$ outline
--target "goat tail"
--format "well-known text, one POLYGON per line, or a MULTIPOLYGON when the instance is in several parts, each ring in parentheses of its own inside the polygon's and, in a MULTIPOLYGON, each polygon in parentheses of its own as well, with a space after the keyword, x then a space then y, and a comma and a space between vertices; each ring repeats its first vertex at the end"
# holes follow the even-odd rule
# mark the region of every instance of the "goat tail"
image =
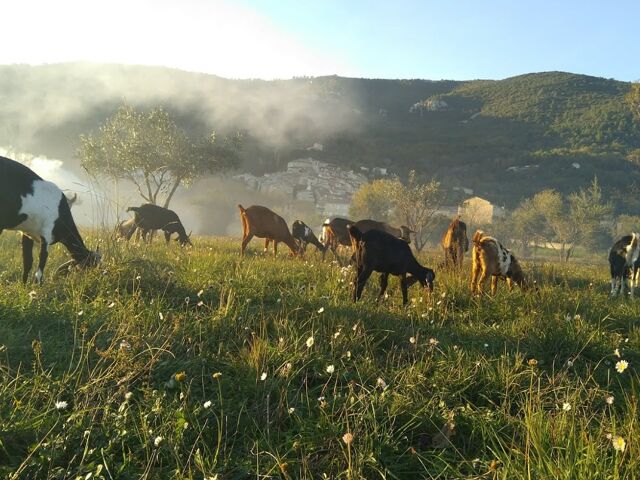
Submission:
POLYGON ((239 204, 237 205, 239 209, 241 214, 243 214, 247 211, 246 210, 241 204, 239 204))
POLYGON ((349 233, 353 240, 354 240, 358 242, 362 239, 363 233, 354 225, 348 225, 347 228, 349 233))
POLYGON ((481 230, 477 230, 474 234, 472 238, 472 243, 473 241, 474 245, 479 245, 482 240, 485 236, 484 232, 481 230))

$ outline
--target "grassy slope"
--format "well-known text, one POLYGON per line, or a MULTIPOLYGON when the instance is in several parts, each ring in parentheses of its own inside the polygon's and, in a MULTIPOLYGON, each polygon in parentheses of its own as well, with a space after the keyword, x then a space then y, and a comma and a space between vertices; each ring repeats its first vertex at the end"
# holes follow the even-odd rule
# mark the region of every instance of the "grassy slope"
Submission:
POLYGON ((197 239, 195 249, 110 245, 101 269, 54 282, 50 275, 66 257, 60 246, 52 253, 47 283, 30 298, 32 287, 19 284, 19 247, 11 233, 0 236, 0 306, 0 476, 19 472, 18 478, 72 478, 100 470, 101 478, 214 478, 250 478, 258 474, 284 478, 402 478, 631 478, 640 474, 637 398, 640 333, 640 303, 607 300, 606 268, 550 265, 534 267, 541 288, 538 294, 501 291, 496 299, 474 299, 467 294, 466 277, 439 272, 435 294, 404 309, 399 304, 400 293, 394 280, 389 301, 377 306, 372 303, 375 282, 367 287, 366 301, 355 305, 348 300, 348 277, 336 265, 320 264, 313 254, 304 262, 255 256, 259 244, 243 262, 238 258, 238 240, 197 239), (606 434, 622 435, 628 444, 625 453, 615 453, 606 434), (616 347, 631 367, 620 375, 613 368, 616 347), (455 424, 451 436, 439 432, 447 422, 455 424), (350 448, 341 440, 346 431, 354 435, 350 448), (68 408, 56 412, 55 401, 69 401, 68 408), (616 396, 612 407, 604 402, 608 394, 616 396), (158 448, 153 445, 156 436, 164 437, 158 448), (186 373, 183 382, 174 378, 178 372, 186 373), (572 406, 566 413, 561 407, 565 401, 572 406))

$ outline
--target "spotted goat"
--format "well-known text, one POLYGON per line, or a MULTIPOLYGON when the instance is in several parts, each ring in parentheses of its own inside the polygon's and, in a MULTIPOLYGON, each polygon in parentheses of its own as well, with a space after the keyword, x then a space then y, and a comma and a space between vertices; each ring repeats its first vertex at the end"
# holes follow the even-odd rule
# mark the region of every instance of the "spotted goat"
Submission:
POLYGON ((473 246, 472 255, 471 294, 482 293, 486 280, 491 279, 491 294, 496 294, 498 281, 501 278, 506 280, 510 291, 515 284, 525 289, 528 285, 520 265, 515 256, 498 241, 495 238, 485 235, 483 231, 477 230, 473 236, 472 240, 473 246))
POLYGON ((640 234, 636 233, 631 233, 616 241, 610 250, 608 261, 609 259, 611 278, 611 297, 624 293, 625 287, 633 297, 635 288, 638 284, 640 271, 640 234))
POLYGON ((99 252, 93 252, 86 248, 71 214, 70 201, 54 183, 44 180, 25 165, 4 157, 0 157, 0 234, 4 229, 19 231, 22 235, 21 239, 23 262, 23 272, 22 279, 25 284, 33 265, 33 247, 35 242, 40 244, 39 262, 35 275, 35 281, 41 284, 48 256, 49 246, 58 242, 62 243, 71 254, 72 260, 65 265, 87 267, 96 265, 100 259, 99 252))

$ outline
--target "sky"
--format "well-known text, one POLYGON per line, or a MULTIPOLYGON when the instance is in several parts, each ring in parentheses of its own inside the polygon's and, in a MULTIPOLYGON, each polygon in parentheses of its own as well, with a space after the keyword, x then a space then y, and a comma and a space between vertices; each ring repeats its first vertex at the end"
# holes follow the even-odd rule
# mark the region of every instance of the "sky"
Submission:
POLYGON ((21 0, 17 2, 3 2, 3 46, 0 50, 0 64, 26 63, 31 64, 85 61, 165 66, 235 78, 285 78, 336 74, 344 76, 376 78, 473 79, 498 79, 530 72, 559 70, 630 81, 640 79, 640 1, 550 0, 529 1, 515 0, 396 0, 390 1, 328 0, 111 0, 105 3, 93 0, 21 0))

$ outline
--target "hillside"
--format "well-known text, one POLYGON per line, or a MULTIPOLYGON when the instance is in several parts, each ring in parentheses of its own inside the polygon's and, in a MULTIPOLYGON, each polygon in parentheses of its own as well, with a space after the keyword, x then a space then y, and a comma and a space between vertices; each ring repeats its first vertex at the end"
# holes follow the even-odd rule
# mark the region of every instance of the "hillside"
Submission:
POLYGON ((157 67, 81 64, 0 66, 0 144, 20 150, 66 159, 73 158, 78 135, 96 128, 124 100, 140 107, 164 104, 185 128, 196 133, 213 128, 222 133, 241 129, 245 136, 243 169, 258 174, 282 168, 289 159, 310 155, 305 149, 317 142, 324 145, 323 152, 314 152, 315 158, 328 159, 348 167, 386 166, 402 175, 413 167, 424 176, 436 176, 449 187, 465 186, 490 199, 509 206, 546 186, 566 191, 575 190, 597 175, 607 192, 624 191, 632 181, 640 183, 640 170, 630 159, 638 156, 640 133, 623 101, 630 84, 608 79, 558 72, 534 73, 497 81, 477 80, 465 82, 447 81, 358 79, 335 77, 305 78, 278 81, 236 80, 157 67), (429 110, 435 103, 447 106, 429 110), (529 169, 519 170, 523 165, 533 165, 529 169))

